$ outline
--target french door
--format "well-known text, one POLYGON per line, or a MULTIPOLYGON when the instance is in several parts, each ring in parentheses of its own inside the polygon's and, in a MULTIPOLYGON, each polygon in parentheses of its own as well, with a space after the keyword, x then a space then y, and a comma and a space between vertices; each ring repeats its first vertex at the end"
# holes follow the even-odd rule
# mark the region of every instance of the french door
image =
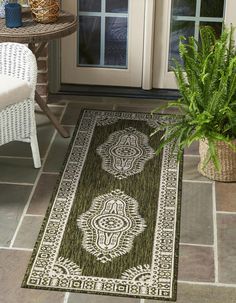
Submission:
POLYGON ((141 87, 142 83, 143 51, 144 28, 145 0, 72 0, 70 1, 63 1, 63 9, 76 13, 79 17, 79 30, 74 34, 63 39, 61 49, 62 56, 61 71, 61 79, 63 83, 68 83, 98 85, 126 86, 141 87))
POLYGON ((174 74, 171 70, 173 63, 173 58, 178 58, 178 50, 179 36, 194 36, 198 41, 199 37, 199 26, 204 25, 211 25, 218 36, 221 32, 223 23, 236 25, 236 0, 77 0, 63 1, 63 8, 79 15, 79 29, 77 33, 63 39, 62 45, 61 76, 63 83, 141 87, 145 89, 158 88, 177 88, 174 74))
POLYGON ((180 36, 194 36, 197 41, 199 38, 199 27, 202 25, 209 25, 213 27, 217 35, 220 35, 222 28, 224 22, 227 25, 231 24, 236 25, 236 0, 156 0, 156 20, 155 27, 156 29, 154 53, 153 86, 157 88, 164 88, 173 89, 177 87, 174 74, 171 70, 172 63, 172 58, 178 58, 178 44, 180 36))

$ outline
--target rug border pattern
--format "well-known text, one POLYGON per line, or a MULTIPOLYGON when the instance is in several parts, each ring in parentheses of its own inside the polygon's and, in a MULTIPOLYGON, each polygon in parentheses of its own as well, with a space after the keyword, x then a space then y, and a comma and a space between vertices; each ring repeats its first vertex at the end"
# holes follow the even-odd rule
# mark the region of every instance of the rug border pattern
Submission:
POLYGON ((150 114, 93 110, 84 110, 81 121, 75 134, 73 143, 58 187, 47 223, 40 242, 37 246, 38 251, 34 251, 34 260, 31 269, 27 273, 23 285, 24 287, 60 290, 65 289, 69 291, 74 291, 112 295, 128 296, 142 298, 171 300, 175 299, 176 279, 176 249, 178 249, 178 243, 179 223, 176 218, 180 208, 180 195, 181 185, 180 178, 182 163, 178 163, 176 157, 170 161, 169 154, 172 144, 168 144, 163 151, 160 186, 159 205, 157 216, 157 221, 161 228, 157 234, 154 243, 154 255, 152 265, 152 280, 156 283, 137 282, 118 279, 101 278, 82 276, 73 277, 77 282, 69 281, 66 276, 61 275, 61 280, 68 280, 64 284, 52 279, 53 264, 55 263, 63 234, 73 201, 77 186, 87 154, 90 143, 97 120, 102 117, 111 118, 147 121, 150 126, 160 119, 160 123, 174 118, 167 115, 155 116, 155 119, 150 114), (165 229, 165 220, 173 220, 173 233, 177 233, 176 238, 172 234, 172 242, 169 237, 163 252, 159 248, 160 243, 166 242, 166 237, 171 235, 169 228, 165 229), (168 269, 161 269, 159 265, 160 257, 169 260, 168 269), (172 192, 172 206, 167 206, 168 210, 166 214, 167 190, 172 192), (54 231, 58 233, 56 237, 50 236, 46 231, 54 231), (71 169, 76 165, 76 169, 71 169), (46 266, 46 271, 42 270, 46 266))

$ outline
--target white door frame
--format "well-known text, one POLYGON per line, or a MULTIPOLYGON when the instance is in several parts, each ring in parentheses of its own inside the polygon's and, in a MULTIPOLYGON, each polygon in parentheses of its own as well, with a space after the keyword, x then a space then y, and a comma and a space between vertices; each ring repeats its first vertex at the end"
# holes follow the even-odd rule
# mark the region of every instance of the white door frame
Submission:
MULTIPOLYGON (((234 0, 226 0, 225 11, 225 24, 228 26, 230 26, 230 24, 236 25, 236 1, 234 0)), ((236 30, 235 32, 235 41, 236 39, 236 30)))
POLYGON ((153 65, 155 68, 153 72, 153 87, 158 88, 166 88, 175 89, 177 88, 173 72, 167 72, 168 70, 169 43, 170 31, 171 12, 171 8, 172 0, 156 0, 156 15, 155 30, 156 32, 155 37, 154 48, 155 54, 154 59, 154 63, 153 65))
POLYGON ((152 89, 153 85, 153 68, 154 50, 155 30, 154 32, 155 26, 155 16, 156 0, 146 0, 145 3, 145 12, 144 33, 144 39, 143 58, 143 62, 142 83, 142 89, 148 90, 152 89))

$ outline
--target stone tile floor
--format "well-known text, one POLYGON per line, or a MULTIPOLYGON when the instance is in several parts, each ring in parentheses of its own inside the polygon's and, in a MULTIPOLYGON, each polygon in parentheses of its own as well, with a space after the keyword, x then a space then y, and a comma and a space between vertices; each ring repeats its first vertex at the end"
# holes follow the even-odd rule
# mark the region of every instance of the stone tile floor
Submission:
MULTIPOLYGON (((123 298, 34 290, 21 289, 20 285, 38 233, 55 183, 70 140, 59 136, 43 114, 37 110, 38 137, 43 166, 38 170, 34 169, 29 145, 22 143, 11 143, 0 148, 0 303, 95 303, 114 303, 118 302, 131 303, 139 302, 141 300, 123 298)), ((178 291, 178 303, 232 303, 236 301, 236 184, 230 184, 213 182, 200 175, 197 171, 198 155, 198 146, 194 145, 185 152, 182 207, 178 291)), ((150 111, 162 102, 154 100, 92 97, 53 96, 51 108, 72 134, 81 108, 89 108, 131 111, 150 111)), ((153 301, 144 300, 148 303, 153 301)))

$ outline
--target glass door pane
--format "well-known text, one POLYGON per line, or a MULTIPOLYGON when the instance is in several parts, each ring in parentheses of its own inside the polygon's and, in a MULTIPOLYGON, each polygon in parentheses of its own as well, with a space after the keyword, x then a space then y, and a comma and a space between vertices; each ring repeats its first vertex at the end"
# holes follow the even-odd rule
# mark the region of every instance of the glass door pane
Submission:
POLYGON ((100 63, 100 40, 101 34, 100 30, 101 24, 101 19, 100 17, 92 16, 80 16, 80 29, 79 52, 79 56, 78 60, 80 65, 99 65, 100 63))
POLYGON ((128 16, 129 0, 78 0, 79 29, 78 34, 78 41, 77 64, 80 66, 120 68, 119 69, 127 68, 128 64, 127 60, 128 36, 128 16))
POLYGON ((119 13, 128 13, 128 0, 106 0, 106 12, 119 13))
POLYGON ((172 4, 172 12, 173 16, 195 16, 196 12, 196 0, 190 0, 192 1, 184 0, 174 0, 172 4))
POLYGON ((209 0, 205 0, 201 1, 201 17, 217 17, 221 18, 223 17, 224 7, 224 1, 220 0, 213 0, 215 1, 209 0))
POLYGON ((127 22, 127 18, 113 17, 107 17, 106 20, 105 43, 105 66, 120 66, 127 67, 127 26, 128 26, 127 22))
POLYGON ((179 57, 178 51, 179 37, 182 36, 188 37, 193 35, 198 42, 199 39, 199 30, 200 26, 208 25, 213 27, 215 31, 216 35, 220 35, 222 30, 222 26, 224 19, 224 9, 226 0, 172 0, 171 23, 170 37, 169 54, 169 71, 171 68, 173 58, 178 59, 179 57))
POLYGON ((79 10, 84 12, 101 12, 101 0, 80 0, 79 3, 79 10))

